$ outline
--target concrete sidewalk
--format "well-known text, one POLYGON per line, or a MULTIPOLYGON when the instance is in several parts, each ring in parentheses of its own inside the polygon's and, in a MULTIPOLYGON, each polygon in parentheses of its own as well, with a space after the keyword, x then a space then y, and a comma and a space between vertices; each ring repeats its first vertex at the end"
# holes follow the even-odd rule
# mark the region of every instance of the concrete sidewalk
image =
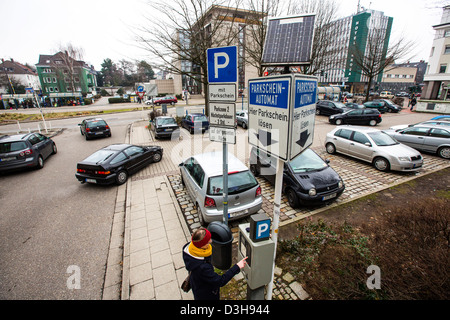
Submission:
MULTIPOLYGON (((130 178, 127 183, 118 188, 111 237, 103 295, 103 300, 147 300, 151 299, 162 300, 168 300, 193 299, 192 292, 184 293, 179 287, 187 275, 181 253, 182 248, 190 239, 190 233, 180 210, 174 193, 166 176, 162 174, 145 180, 134 180, 130 178)), ((134 130, 130 125, 125 143, 148 143, 150 137, 145 136, 145 131, 134 130)))
MULTIPOLYGON (((103 293, 102 300, 193 300, 192 291, 184 293, 180 287, 187 274, 182 257, 182 249, 185 244, 190 241, 190 230, 176 196, 167 176, 170 167, 158 167, 159 163, 148 166, 154 166, 158 172, 148 172, 141 176, 137 174, 129 178, 126 184, 119 186, 117 193, 103 293)), ((308 295, 289 273, 283 273, 281 269, 276 268, 274 294, 281 300, 299 300, 309 299, 308 295)), ((149 132, 141 122, 130 125, 125 142, 135 144, 148 144, 152 139, 149 132)), ((245 299, 245 288, 241 288, 241 295, 236 299, 245 299)), ((240 273, 234 277, 238 281, 243 279, 243 275, 240 273)), ((162 158, 169 156, 165 153, 162 158)))

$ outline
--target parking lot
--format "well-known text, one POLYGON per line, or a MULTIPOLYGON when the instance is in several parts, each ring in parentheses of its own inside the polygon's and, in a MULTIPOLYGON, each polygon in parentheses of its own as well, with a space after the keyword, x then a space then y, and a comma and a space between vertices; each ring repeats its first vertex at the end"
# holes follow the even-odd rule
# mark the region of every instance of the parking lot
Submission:
MULTIPOLYGON (((322 158, 330 160, 330 166, 340 174, 346 186, 344 193, 334 202, 328 206, 292 209, 284 195, 282 199, 280 221, 280 226, 291 223, 320 212, 332 206, 341 204, 371 193, 396 185, 437 170, 450 166, 449 161, 434 155, 422 153, 424 160, 423 168, 415 173, 383 172, 377 170, 370 164, 341 155, 329 155, 323 146, 312 147, 322 158)), ((147 122, 136 122, 132 128, 133 132, 131 136, 135 140, 130 143, 149 145, 161 145, 164 149, 164 158, 161 162, 146 168, 133 176, 133 180, 141 180, 164 174, 168 176, 170 182, 186 221, 191 231, 200 226, 197 211, 181 182, 178 166, 184 159, 192 154, 215 151, 222 152, 222 144, 209 141, 208 134, 199 134, 191 135, 182 128, 180 140, 155 140, 146 127, 147 122)), ((236 145, 228 145, 228 150, 248 166, 250 150, 247 140, 247 130, 237 127, 236 145)), ((263 205, 262 209, 268 216, 273 216, 273 208, 274 188, 266 179, 257 177, 262 189, 263 205)), ((239 224, 244 222, 242 218, 241 220, 229 222, 230 227, 235 234, 239 224)))

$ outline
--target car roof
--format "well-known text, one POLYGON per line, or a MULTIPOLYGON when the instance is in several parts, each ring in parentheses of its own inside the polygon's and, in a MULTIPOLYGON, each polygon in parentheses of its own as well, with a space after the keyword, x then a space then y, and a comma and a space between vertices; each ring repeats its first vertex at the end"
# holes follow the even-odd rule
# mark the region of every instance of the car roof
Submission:
MULTIPOLYGON (((209 176, 217 176, 223 174, 223 168, 222 161, 223 157, 222 152, 209 152, 207 153, 199 154, 192 156, 201 166, 205 172, 209 176)), ((237 171, 244 171, 249 169, 242 163, 242 161, 237 158, 232 154, 228 152, 228 172, 237 171)))
POLYGON ((343 126, 337 127, 337 128, 333 130, 336 131, 340 129, 349 129, 355 131, 366 133, 373 132, 377 132, 382 131, 377 129, 368 127, 359 127, 347 125, 345 125, 343 126))
POLYGON ((93 118, 89 118, 83 120, 85 121, 104 121, 104 119, 97 117, 93 118))
POLYGON ((108 146, 107 146, 101 149, 116 151, 120 151, 125 149, 133 145, 130 144, 112 144, 108 146))
POLYGON ((25 134, 7 135, 1 136, 0 138, 0 142, 10 142, 23 140, 32 134, 33 133, 27 133, 25 134))
POLYGON ((443 129, 448 131, 449 130, 449 126, 445 125, 440 125, 429 123, 422 123, 415 125, 409 128, 425 127, 428 128, 436 128, 443 129))

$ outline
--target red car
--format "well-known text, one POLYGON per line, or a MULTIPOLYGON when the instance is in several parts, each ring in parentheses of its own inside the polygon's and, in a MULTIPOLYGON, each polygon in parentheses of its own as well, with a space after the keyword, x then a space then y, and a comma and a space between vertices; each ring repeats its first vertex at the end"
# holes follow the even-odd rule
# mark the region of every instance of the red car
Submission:
MULTIPOLYGON (((174 105, 174 104, 178 102, 176 97, 172 96, 166 96, 164 97, 159 97, 153 98, 153 102, 155 105, 168 104, 174 105)), ((150 102, 151 104, 151 101, 150 102)))

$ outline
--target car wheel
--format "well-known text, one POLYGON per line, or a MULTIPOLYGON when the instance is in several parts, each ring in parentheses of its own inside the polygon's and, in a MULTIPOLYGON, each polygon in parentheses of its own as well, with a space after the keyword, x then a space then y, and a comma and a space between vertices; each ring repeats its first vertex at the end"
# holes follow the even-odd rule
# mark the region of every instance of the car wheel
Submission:
POLYGON ((244 122, 242 122, 242 128, 245 129, 247 128, 247 124, 244 122))
POLYGON ((341 125, 343 122, 343 120, 341 119, 337 119, 335 122, 336 125, 341 125))
POLYGON ((250 170, 252 174, 256 177, 258 177, 260 175, 260 171, 257 165, 253 164, 251 165, 250 166, 250 170))
POLYGON ((120 170, 122 171, 119 171, 116 177, 116 181, 118 185, 122 185, 123 184, 127 181, 128 177, 128 173, 124 170, 120 170))
POLYGON ((335 144, 329 143, 326 144, 326 149, 327 153, 332 154, 336 153, 336 149, 334 145, 335 144))
POLYGON ((384 158, 380 157, 378 157, 374 159, 373 164, 377 170, 385 172, 390 170, 390 164, 388 160, 384 158))
POLYGON ((290 206, 293 208, 294 208, 298 207, 299 203, 296 193, 292 189, 288 189, 286 193, 287 198, 290 206))
POLYGON ((153 156, 153 162, 159 162, 161 160, 162 156, 160 152, 156 152, 153 156))
POLYGON ((376 120, 370 120, 369 125, 372 126, 376 126, 377 124, 376 120))
POLYGON ((438 155, 441 157, 446 159, 450 159, 450 147, 441 147, 438 151, 438 155))
POLYGON ((42 169, 44 166, 44 160, 42 156, 43 155, 39 155, 37 164, 36 168, 38 169, 42 169))
POLYGON ((175 102, 171 102, 172 107, 174 104, 175 106, 175 102))
POLYGON ((52 147, 52 154, 56 154, 57 152, 57 148, 55 142, 52 147))

